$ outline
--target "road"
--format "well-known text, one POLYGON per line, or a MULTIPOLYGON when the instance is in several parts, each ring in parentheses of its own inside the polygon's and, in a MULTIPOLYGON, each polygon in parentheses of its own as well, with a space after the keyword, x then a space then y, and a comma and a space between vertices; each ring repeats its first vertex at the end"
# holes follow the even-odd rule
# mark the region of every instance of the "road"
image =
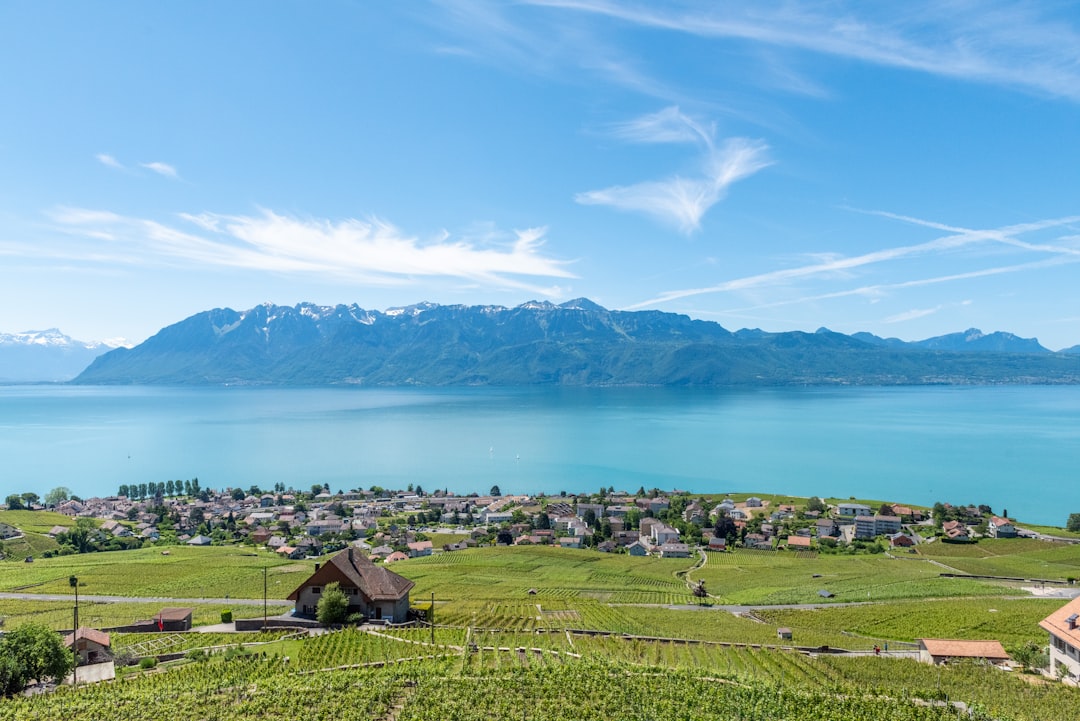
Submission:
MULTIPOLYGON (((139 597, 116 596, 98 595, 87 595, 79 594, 79 602, 124 603, 148 603, 189 604, 242 605, 263 606, 263 599, 211 598, 139 597)), ((74 594, 4 593, 0 593, 1 600, 52 601, 61 601, 74 602, 74 594)), ((277 606, 292 606, 294 602, 281 599, 267 599, 266 604, 277 606)))

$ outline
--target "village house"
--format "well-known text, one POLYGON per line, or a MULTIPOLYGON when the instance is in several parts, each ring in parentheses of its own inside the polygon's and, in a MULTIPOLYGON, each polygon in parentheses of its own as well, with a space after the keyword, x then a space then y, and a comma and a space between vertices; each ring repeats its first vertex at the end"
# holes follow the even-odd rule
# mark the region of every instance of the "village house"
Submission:
POLYGON ((1008 519, 996 516, 992 516, 987 525, 989 536, 997 538, 1013 538, 1017 537, 1017 531, 1014 525, 1008 519))
POLYGON ((327 584, 337 582, 349 601, 348 614, 359 613, 366 618, 398 623, 407 621, 409 606, 409 593, 415 583, 376 564, 353 548, 348 548, 331 557, 326 563, 316 567, 315 572, 286 598, 295 602, 295 614, 303 616, 313 616, 323 590, 327 584))
POLYGON ((626 546, 627 553, 632 556, 640 557, 648 555, 648 547, 638 539, 626 546))
POLYGON ((965 541, 969 540, 969 534, 966 525, 960 521, 956 520, 947 521, 942 524, 942 530, 949 540, 960 541, 965 541))
POLYGON ((660 523, 652 526, 651 531, 652 544, 661 546, 668 543, 678 543, 680 538, 679 531, 673 527, 660 523))
POLYGON ((1044 619, 1038 625, 1049 634, 1050 668, 1051 675, 1057 675, 1063 667, 1069 678, 1076 682, 1080 682, 1080 597, 1074 599, 1044 619))
POLYGON ((663 558, 688 558, 690 555, 690 550, 688 544, 677 542, 667 542, 662 544, 658 548, 659 556, 663 558))
POLYGON ((418 541, 407 544, 409 551, 409 556, 413 558, 432 555, 433 549, 433 545, 431 541, 428 540, 424 541, 418 541))

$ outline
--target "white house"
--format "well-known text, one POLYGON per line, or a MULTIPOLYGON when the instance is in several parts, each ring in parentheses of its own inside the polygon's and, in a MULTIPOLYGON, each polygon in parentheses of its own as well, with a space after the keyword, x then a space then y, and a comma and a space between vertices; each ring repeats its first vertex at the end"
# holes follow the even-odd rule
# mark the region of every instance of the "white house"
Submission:
POLYGON ((1008 519, 996 516, 993 516, 988 522, 987 526, 989 535, 998 538, 1013 538, 1017 537, 1017 533, 1016 529, 1008 519))
POLYGON ((1080 681, 1080 596, 1053 613, 1040 622, 1039 626, 1049 633, 1050 669, 1052 675, 1057 675, 1059 667, 1066 667, 1069 677, 1075 682, 1080 681))

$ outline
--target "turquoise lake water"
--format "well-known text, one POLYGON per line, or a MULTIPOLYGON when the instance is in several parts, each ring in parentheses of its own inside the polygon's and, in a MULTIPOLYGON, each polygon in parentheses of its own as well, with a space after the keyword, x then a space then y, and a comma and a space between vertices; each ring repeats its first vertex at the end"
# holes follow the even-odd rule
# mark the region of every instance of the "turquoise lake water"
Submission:
POLYGON ((271 487, 278 481, 301 489, 326 482, 335 490, 376 485, 486 493, 496 483, 505 492, 595 491, 607 485, 633 492, 641 486, 704 492, 753 492, 866 498, 929 505, 936 501, 985 504, 1028 522, 1063 525, 1070 512, 1080 512, 1080 387, 955 387, 715 390, 685 389, 323 389, 0 386, 0 496, 30 490, 42 494, 60 484, 83 496, 114 494, 120 484, 198 477, 203 487, 271 487))

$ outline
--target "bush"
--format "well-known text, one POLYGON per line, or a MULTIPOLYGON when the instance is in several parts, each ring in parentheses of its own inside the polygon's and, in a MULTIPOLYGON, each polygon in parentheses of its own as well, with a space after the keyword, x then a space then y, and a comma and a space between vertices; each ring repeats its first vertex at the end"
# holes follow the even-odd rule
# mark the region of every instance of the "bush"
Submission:
POLYGON ((204 661, 207 657, 207 652, 203 649, 191 649, 185 656, 188 660, 195 661, 204 661))
POLYGON ((220 615, 221 623, 229 623, 233 622, 233 614, 231 610, 223 610, 220 615))
POLYGON ((359 612, 356 612, 351 614, 346 618, 346 622, 350 624, 357 625, 361 625, 366 622, 366 618, 364 614, 359 612))
POLYGON ((157 657, 145 657, 140 660, 138 664, 139 668, 143 670, 150 669, 156 667, 157 663, 157 657))

